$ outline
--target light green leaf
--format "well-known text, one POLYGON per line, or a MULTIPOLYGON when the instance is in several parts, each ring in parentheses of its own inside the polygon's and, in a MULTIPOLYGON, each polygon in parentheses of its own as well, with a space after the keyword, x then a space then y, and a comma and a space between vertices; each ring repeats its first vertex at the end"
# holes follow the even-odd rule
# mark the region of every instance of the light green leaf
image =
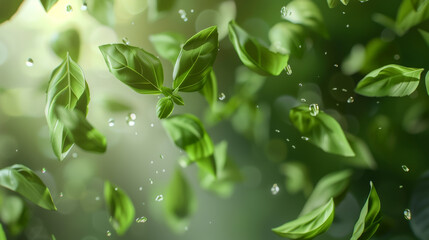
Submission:
POLYGON ((412 218, 410 222, 410 225, 413 232, 419 239, 429 239, 429 198, 427 197, 429 193, 429 173, 427 170, 419 179, 415 187, 411 196, 410 207, 412 215, 412 218))
POLYGON ((164 97, 160 99, 159 99, 157 104, 156 107, 157 115, 159 119, 163 119, 169 117, 172 112, 174 108, 174 104, 172 99, 170 98, 172 97, 164 97))
POLYGON ((24 0, 16 0, 12 1, 6 1, 2 2, 2 6, 0 9, 0 24, 8 20, 17 12, 23 1, 24 0))
POLYGON ((288 54, 295 55, 299 57, 303 55, 305 48, 305 43, 306 33, 304 27, 298 24, 294 24, 289 22, 279 22, 270 29, 269 34, 269 39, 271 43, 271 49, 280 53, 284 54, 288 54))
POLYGON ((329 36, 328 32, 324 23, 323 17, 317 5, 310 0, 293 0, 286 6, 287 14, 283 15, 282 14, 282 18, 292 23, 298 24, 302 25, 319 34, 326 38, 329 36))
POLYGON ((69 53, 71 58, 77 61, 79 57, 80 49, 80 39, 78 31, 75 29, 69 29, 62 32, 58 33, 55 34, 51 40, 50 45, 51 49, 54 51, 56 55, 62 59, 63 59, 68 56, 67 55, 67 51, 69 53))
POLYGON ((372 182, 370 182, 371 189, 368 197, 366 201, 364 206, 361 211, 360 216, 354 227, 353 235, 350 240, 369 240, 374 235, 378 228, 382 219, 380 211, 380 207, 381 207, 379 198, 375 189, 372 182))
POLYGON ((64 129, 64 125, 60 122, 55 114, 55 109, 58 107, 63 107, 71 110, 76 109, 80 111, 86 116, 87 110, 87 106, 89 102, 89 90, 83 72, 77 63, 73 61, 69 55, 67 55, 63 62, 52 72, 47 91, 47 102, 45 112, 50 133, 52 146, 55 154, 59 160, 63 160, 72 147, 73 143, 68 135, 68 132, 64 129))
POLYGON ((203 88, 200 91, 200 92, 205 98, 211 107, 213 108, 214 105, 217 101, 218 96, 217 81, 214 71, 213 70, 205 77, 208 79, 204 80, 205 84, 203 88))
POLYGON ((162 124, 167 133, 174 143, 180 148, 184 150, 192 161, 195 161, 209 157, 213 154, 214 150, 213 144, 210 138, 206 132, 202 124, 198 118, 192 115, 188 114, 184 114, 180 115, 176 115, 162 121, 162 124))
POLYGON ((0 240, 7 240, 6 235, 4 232, 2 225, 1 223, 0 226, 0 240))
POLYGON ((89 14, 93 16, 99 23, 112 27, 115 25, 115 19, 114 4, 114 0, 85 0, 87 1, 88 9, 89 14))
POLYGON ((70 138, 71 137, 74 143, 84 150, 94 152, 99 152, 101 153, 106 151, 107 143, 106 138, 88 122, 82 112, 75 110, 68 110, 62 107, 57 107, 56 112, 57 116, 60 121, 71 134, 70 138))
POLYGON ((396 31, 399 35, 404 35, 408 30, 417 25, 429 19, 429 0, 422 3, 417 11, 414 9, 413 5, 410 0, 403 0, 398 10, 395 27, 396 31))
POLYGON ((290 55, 286 55, 279 53, 272 52, 261 44, 233 21, 229 22, 229 36, 230 40, 234 47, 239 57, 243 64, 252 70, 259 74, 264 75, 273 75, 277 76, 282 72, 287 64, 290 55))
POLYGON ((51 236, 52 240, 56 240, 55 236, 52 234, 51 236))
POLYGON ((292 221, 286 223, 276 228, 272 229, 275 233, 283 237, 291 239, 311 239, 327 231, 332 223, 334 216, 334 202, 332 197, 327 203, 312 211, 292 221))
POLYGON ((211 73, 212 67, 217 55, 219 46, 217 27, 213 26, 200 31, 189 39, 186 42, 182 47, 174 67, 173 76, 173 89, 176 91, 189 92, 198 91, 204 86, 207 75, 211 73))
POLYGON ((160 60, 156 57, 140 48, 123 44, 109 44, 98 47, 102 53, 110 72, 118 79, 139 93, 146 94, 157 94, 161 93, 161 89, 163 82, 163 69, 160 60))
POLYGON ((11 196, 6 196, 2 199, 0 215, 1 221, 6 224, 9 231, 12 235, 17 235, 23 231, 27 225, 30 217, 28 208, 26 204, 22 199, 17 196, 9 195, 11 196))
POLYGON ((148 16, 149 20, 153 21, 158 19, 166 15, 174 6, 176 2, 176 0, 148 0, 148 16))
POLYGON ((312 143, 326 152, 343 156, 350 157, 355 156, 355 154, 348 142, 341 127, 335 119, 322 111, 321 111, 315 116, 311 115, 308 105, 301 105, 290 110, 289 117, 293 125, 300 131, 302 135, 309 138, 308 142, 312 143))
POLYGON ((57 210, 53 202, 52 197, 49 190, 37 175, 30 169, 25 166, 18 164, 16 164, 9 167, 0 170, 0 186, 4 187, 20 194, 29 200, 41 207, 50 210, 57 210))
POLYGON ((348 170, 344 170, 332 173, 331 173, 323 177, 319 180, 310 196, 306 202, 300 214, 303 215, 321 206, 326 204, 330 199, 334 199, 335 205, 338 205, 344 197, 347 192, 352 174, 352 171, 348 170))
POLYGON ((46 12, 47 12, 59 1, 57 0, 40 0, 40 1, 42 4, 46 12))
POLYGON ((186 40, 184 36, 180 34, 171 32, 164 32, 162 33, 155 34, 149 36, 149 39, 157 52, 160 56, 169 61, 174 65, 176 61, 179 54, 181 50, 181 46, 186 40))
POLYGON ((123 235, 128 229, 132 223, 134 219, 135 211, 133 203, 123 190, 113 185, 109 181, 105 181, 104 188, 104 196, 107 208, 110 215, 110 222, 113 227, 118 235, 123 235))
POLYGON ((424 69, 420 68, 411 68, 400 66, 401 65, 390 64, 372 71, 363 78, 358 84, 355 89, 355 92, 362 95, 370 97, 383 97, 385 96, 400 97, 409 95, 415 91, 419 83, 421 74, 424 69))

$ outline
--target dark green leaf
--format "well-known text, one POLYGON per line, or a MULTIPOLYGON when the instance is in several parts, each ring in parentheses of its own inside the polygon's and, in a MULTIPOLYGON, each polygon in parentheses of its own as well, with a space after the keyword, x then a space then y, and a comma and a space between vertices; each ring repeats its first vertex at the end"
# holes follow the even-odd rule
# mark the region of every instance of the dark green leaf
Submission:
POLYGON ((158 19, 164 16, 174 7, 176 0, 148 0, 148 16, 149 20, 153 21, 158 19))
POLYGON ((89 90, 83 72, 77 63, 73 61, 69 55, 63 61, 54 71, 53 70, 47 91, 47 102, 45 110, 45 113, 50 131, 51 141, 54 152, 59 160, 63 160, 72 147, 73 143, 68 135, 68 132, 64 129, 64 125, 60 122, 55 114, 55 109, 58 107, 63 107, 71 110, 76 109, 80 111, 86 116, 87 110, 87 106, 89 102, 89 90))
POLYGON ((217 87, 217 80, 214 72, 213 70, 205 77, 208 79, 204 80, 205 84, 203 88, 200 91, 200 92, 205 98, 212 108, 217 101, 218 94, 217 87))
POLYGON ((0 240, 7 240, 6 235, 4 232, 2 225, 1 223, 0 226, 0 240))
POLYGON ((413 7, 415 11, 417 11, 421 8, 420 7, 425 5, 427 1, 428 0, 410 0, 413 7))
POLYGON ((81 148, 87 151, 98 152, 105 152, 107 145, 106 138, 88 122, 82 112, 75 110, 68 110, 62 107, 57 107, 56 112, 57 116, 60 121, 71 134, 72 141, 81 148))
POLYGON ((321 111, 315 116, 311 115, 308 104, 291 109, 289 116, 292 123, 304 136, 309 138, 308 142, 312 143, 326 152, 348 157, 356 156, 348 142, 341 127, 335 119, 322 111, 321 111))
POLYGON ((12 1, 2 1, 2 7, 0 7, 0 23, 2 23, 8 20, 17 12, 23 1, 24 0, 16 0, 12 1))
POLYGON ((206 76, 210 74, 212 67, 217 55, 219 46, 217 27, 213 26, 200 31, 189 39, 186 42, 182 47, 174 67, 173 76, 173 88, 176 91, 191 92, 200 90, 205 85, 206 76))
POLYGON ((429 19, 429 1, 425 1, 424 3, 420 5, 418 10, 416 11, 413 6, 413 5, 410 0, 404 0, 406 1, 402 1, 402 3, 399 8, 396 20, 395 28, 398 34, 401 35, 405 34, 409 29, 429 19))
POLYGON ((365 47, 365 58, 362 66, 360 70, 361 73, 366 74, 377 68, 390 64, 392 60, 392 55, 395 55, 398 51, 393 42, 387 42, 380 38, 375 38, 370 40, 365 47))
POLYGON ((304 51, 305 41, 306 36, 305 29, 301 25, 295 24, 288 22, 280 22, 275 25, 270 29, 269 33, 269 37, 271 44, 271 49, 280 53, 285 54, 297 55, 299 57, 303 56, 304 51))
POLYGON ((417 87, 419 83, 421 74, 424 69, 420 68, 411 68, 400 66, 401 65, 390 64, 375 70, 366 75, 358 84, 355 89, 355 92, 361 95, 372 97, 383 97, 385 96, 400 97, 409 95, 414 92, 417 87))
POLYGON ((276 228, 272 229, 275 233, 283 237, 291 239, 311 239, 327 231, 332 223, 334 216, 334 202, 332 197, 326 204, 304 215, 303 215, 296 219, 276 228))
POLYGON ((9 231, 12 235, 17 235, 23 231, 27 225, 28 221, 30 217, 28 208, 24 201, 20 198, 16 196, 5 196, 2 200, 0 215, 1 221, 6 224, 9 231))
POLYGON ((352 175, 352 171, 348 170, 345 170, 337 172, 331 173, 325 176, 319 180, 310 196, 306 202, 300 214, 303 215, 321 206, 326 204, 329 200, 333 198, 336 205, 341 201, 347 192, 350 183, 350 179, 352 175))
POLYGON ((157 52, 160 56, 168 60, 174 65, 176 61, 179 54, 181 50, 181 46, 185 41, 186 40, 184 36, 180 34, 171 32, 163 32, 165 33, 160 33, 152 35, 149 36, 149 39, 157 52))
POLYGON ((107 180, 104 185, 104 196, 107 208, 110 215, 111 216, 110 220, 111 224, 117 233, 119 235, 123 235, 131 225, 134 219, 135 211, 133 203, 123 190, 113 185, 107 180))
POLYGON ((425 31, 421 29, 418 29, 419 32, 427 45, 429 48, 429 32, 425 31))
POLYGON ((85 0, 87 1, 88 9, 89 14, 90 14, 99 22, 104 25, 106 25, 112 27, 115 25, 115 19, 114 4, 114 0, 85 0))
POLYGON ((163 82, 163 69, 160 60, 156 57, 140 48, 123 44, 108 44, 99 47, 103 55, 110 72, 118 79, 139 93, 146 94, 157 94, 161 93, 161 89, 163 82))
POLYGON ((56 55, 62 59, 66 58, 67 54, 67 52, 69 53, 71 58, 77 61, 79 57, 80 47, 80 39, 78 31, 75 29, 68 29, 68 30, 58 33, 55 34, 50 43, 51 48, 56 54, 56 55))
POLYGON ((429 200, 428 196, 429 192, 429 173, 427 170, 419 179, 418 183, 415 187, 411 196, 410 206, 412 217, 410 224, 412 230, 415 235, 420 239, 428 239, 429 235, 429 200))
POLYGON ((160 99, 159 99, 157 104, 156 106, 156 110, 158 118, 161 119, 167 118, 172 112, 174 108, 174 104, 172 99, 170 98, 172 97, 164 97, 160 99))
POLYGON ((382 219, 380 211, 380 207, 381 207, 379 198, 375 189, 372 182, 370 182, 371 189, 368 197, 366 201, 364 206, 361 211, 360 216, 354 227, 353 236, 352 234, 351 240, 369 240, 374 235, 378 228, 382 219))
MULTIPOLYGON (((59 1, 57 0, 40 0, 40 1, 42 4, 46 12, 47 12, 59 1)), ((62 56, 61 58, 63 58, 62 56)))
POLYGON ((0 170, 0 186, 7 188, 20 194, 39 206, 46 209, 51 210, 57 210, 53 202, 52 197, 49 190, 37 175, 30 169, 24 166, 19 164, 14 165, 0 170))
POLYGON ((286 55, 279 53, 272 52, 261 44, 233 21, 229 22, 229 36, 230 40, 234 47, 239 57, 243 64, 252 70, 259 74, 264 75, 279 75, 283 70, 286 66, 290 55, 286 55))

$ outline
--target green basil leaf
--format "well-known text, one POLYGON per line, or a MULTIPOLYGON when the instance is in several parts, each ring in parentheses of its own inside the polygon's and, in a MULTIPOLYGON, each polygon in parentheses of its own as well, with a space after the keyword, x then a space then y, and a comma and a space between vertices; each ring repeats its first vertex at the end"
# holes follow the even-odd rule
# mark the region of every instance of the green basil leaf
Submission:
POLYGON ((363 78, 358 84, 355 89, 355 92, 362 95, 370 97, 383 97, 385 96, 400 97, 409 95, 415 91, 419 83, 421 74, 424 69, 420 68, 411 68, 400 66, 401 65, 390 64, 372 71, 363 78))
POLYGON ((42 4, 46 12, 47 12, 59 1, 57 0, 40 0, 40 1, 42 4))
POLYGON ((148 16, 149 20, 153 21, 158 19, 166 15, 174 6, 176 2, 176 0, 148 0, 147 5, 148 3, 148 16))
POLYGON ((158 118, 161 119, 167 118, 172 112, 174 108, 174 104, 172 99, 170 98, 172 97, 164 97, 160 99, 159 99, 157 104, 156 106, 156 110, 158 118))
POLYGON ((0 226, 0 240, 7 240, 6 235, 4 232, 2 225, 1 223, 0 226))
POLYGON ((79 111, 75 110, 68 110, 62 107, 57 107, 56 112, 57 116, 61 123, 63 123, 67 130, 71 133, 71 137, 75 144, 86 151, 99 152, 101 153, 106 151, 107 143, 106 138, 87 121, 83 113, 79 111))
POLYGON ((176 61, 179 54, 181 50, 181 46, 185 41, 186 40, 184 36, 180 34, 171 32, 163 32, 165 33, 160 33, 152 35, 149 36, 149 39, 157 52, 160 56, 169 61, 174 65, 176 61))
POLYGON ((105 181, 104 188, 104 196, 107 208, 110 215, 110 222, 113 227, 118 235, 123 235, 128 229, 132 223, 134 219, 135 211, 134 206, 132 202, 125 192, 121 189, 113 185, 109 181, 105 181))
POLYGON ((20 198, 16 196, 5 196, 2 200, 1 206, 0 217, 2 222, 6 224, 9 231, 12 235, 18 235, 24 230, 28 223, 30 217, 28 208, 25 202, 20 198))
POLYGON ((184 231, 186 225, 187 226, 189 217, 192 215, 196 208, 196 199, 193 193, 191 188, 183 174, 179 168, 177 168, 171 180, 168 188, 165 195, 165 211, 169 225, 174 229, 180 231, 184 231))
POLYGON ((365 59, 360 71, 361 73, 366 74, 377 68, 390 64, 392 60, 392 55, 395 55, 398 50, 394 44, 390 42, 387 42, 382 39, 378 38, 373 38, 375 39, 370 40, 365 47, 365 59))
POLYGON ((422 5, 420 5, 418 10, 416 11, 413 6, 413 5, 410 0, 406 0, 401 2, 401 4, 398 10, 398 15, 397 13, 395 28, 398 34, 401 35, 405 34, 408 30, 417 25, 429 19, 429 1, 425 1, 422 5))
POLYGON ((77 61, 79 57, 80 49, 80 39, 78 31, 75 29, 68 29, 68 30, 55 34, 53 38, 51 39, 50 46, 57 56, 63 59, 68 56, 67 55, 67 51, 69 53, 71 58, 77 61))
POLYGON ((218 39, 217 26, 212 26, 199 32, 186 41, 186 42, 182 47, 174 67, 173 76, 173 89, 184 92, 191 92, 200 90, 204 86, 207 75, 211 73, 212 67, 217 55, 219 46, 218 39))
POLYGON ((332 223, 334 216, 334 202, 332 197, 327 203, 312 211, 292 221, 286 223, 276 228, 272 229, 275 233, 283 237, 291 239, 311 239, 327 231, 332 223))
POLYGON ((18 164, 16 164, 9 167, 0 170, 0 186, 4 187, 20 194, 29 200, 41 207, 50 210, 57 210, 53 202, 51 194, 49 190, 39 177, 30 169, 25 166, 18 164))
POLYGON ((213 70, 205 77, 208 79, 204 80, 205 84, 203 88, 200 91, 200 92, 205 98, 212 108, 217 101, 218 94, 217 89, 217 80, 214 72, 213 70))
POLYGON ((304 49, 305 43, 306 33, 304 28, 300 25, 287 22, 280 22, 275 25, 270 29, 269 34, 269 39, 271 43, 271 49, 283 54, 287 54, 296 55, 300 57, 303 55, 305 48, 304 49))
POLYGON ((114 6, 114 0, 85 0, 87 1, 88 9, 89 14, 93 16, 98 22, 104 25, 112 27, 114 26, 116 21, 115 17, 114 6))
POLYGON ((333 198, 336 206, 338 205, 344 197, 347 192, 352 174, 352 171, 348 170, 344 170, 332 173, 331 173, 323 177, 319 180, 310 196, 306 202, 300 214, 303 215, 321 206, 326 204, 329 200, 333 198))
POLYGON ((427 194, 429 193, 429 171, 425 171, 419 179, 416 186, 414 188, 413 192, 411 196, 410 207, 412 215, 412 218, 410 222, 410 225, 413 232, 419 239, 428 239, 429 235, 429 199, 427 194))
POLYGON ((348 142, 345 135, 338 122, 332 117, 322 111, 320 111, 316 116, 312 116, 308 105, 301 105, 290 110, 289 117, 292 123, 304 136, 309 138, 308 142, 312 143, 326 152, 343 156, 350 157, 355 156, 355 154, 348 142))
POLYGON ((183 114, 181 115, 176 115, 162 121, 163 126, 169 136, 175 144, 175 145, 184 150, 192 161, 195 161, 209 157, 213 154, 214 150, 213 144, 209 136, 205 130, 202 124, 198 118, 190 114, 183 114))
POLYGON ((371 189, 368 197, 366 201, 364 206, 361 211, 360 216, 354 227, 353 236, 352 234, 351 240, 369 240, 377 230, 380 224, 382 217, 381 218, 380 207, 381 207, 379 198, 372 182, 370 182, 371 189))
POLYGON ((252 70, 259 74, 264 75, 273 75, 277 76, 282 72, 287 64, 290 55, 286 55, 279 53, 272 52, 261 44, 253 37, 249 35, 246 31, 236 24, 233 19, 229 24, 229 36, 230 40, 234 47, 234 48, 243 64, 252 70))
POLYGON ((59 160, 63 160, 72 147, 73 143, 68 135, 68 132, 64 129, 64 125, 60 122, 55 114, 55 109, 60 106, 70 110, 77 109, 86 115, 87 111, 87 106, 89 102, 89 90, 83 72, 77 63, 73 61, 69 55, 67 55, 63 62, 52 72, 47 91, 47 102, 45 110, 45 113, 50 131, 51 141, 54 152, 59 160))
POLYGON ((17 12, 23 1, 24 0, 17 0, 13 1, 5 1, 0 9, 0 24, 8 20, 17 12))
POLYGON ((293 23, 302 25, 326 38, 329 36, 327 29, 324 23, 323 17, 317 5, 310 0, 294 0, 286 5, 287 13, 281 16, 282 18, 288 21, 293 23))
POLYGON ((99 47, 100 50, 111 73, 118 79, 139 93, 146 94, 157 94, 161 93, 161 89, 163 82, 163 69, 160 60, 156 57, 140 48, 123 44, 107 44, 99 47))

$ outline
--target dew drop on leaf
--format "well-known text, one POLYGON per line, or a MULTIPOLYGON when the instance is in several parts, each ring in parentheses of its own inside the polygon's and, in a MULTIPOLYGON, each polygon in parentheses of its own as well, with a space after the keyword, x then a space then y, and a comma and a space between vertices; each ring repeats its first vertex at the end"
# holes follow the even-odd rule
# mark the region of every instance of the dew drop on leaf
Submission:
POLYGON ((343 11, 342 14, 345 15, 347 13, 343 11))
POLYGON ((153 122, 152 124, 151 122, 150 127, 152 127, 153 129, 154 125, 153 122))
POLYGON ((347 23, 346 28, 349 28, 351 26, 348 24, 347 23))
POLYGON ((142 191, 143 189, 143 187, 139 187, 139 191, 142 191))
POLYGON ((347 103, 353 103, 354 102, 354 98, 351 96, 347 99, 347 103))
POLYGON ((147 217, 143 216, 142 217, 136 218, 136 222, 139 223, 143 223, 147 222, 147 217))
POLYGON ((319 108, 318 104, 310 104, 309 107, 310 115, 313 116, 317 116, 319 113, 319 108))
POLYGON ((399 185, 399 189, 403 189, 403 185, 399 185))
POLYGON ((71 13, 73 10, 72 6, 69 4, 66 6, 66 11, 67 13, 71 13))
POLYGON ((306 99, 304 98, 299 99, 301 100, 301 102, 305 103, 306 101, 306 99))
POLYGON ((115 124, 115 120, 113 118, 109 118, 108 121, 108 125, 109 127, 113 127, 115 124))
POLYGON ((291 146, 293 147, 291 148, 296 149, 296 146, 294 145, 291 146))
POLYGON ((345 88, 341 89, 342 92, 348 92, 347 89, 343 89, 345 88))
POLYGON ((152 179, 150 177, 149 180, 150 184, 153 184, 154 183, 152 179))
POLYGON ((403 171, 405 172, 409 172, 411 170, 405 165, 403 165, 401 166, 403 171))
POLYGON ((298 84, 300 88, 301 87, 304 85, 301 83, 298 84))
POLYGON ((26 62, 26 66, 31 67, 34 65, 34 62, 32 58, 28 58, 26 62))
POLYGON ((163 201, 163 195, 162 194, 157 196, 156 195, 155 201, 159 202, 163 201))
POLYGON ((405 219, 407 220, 411 220, 411 213, 410 209, 405 209, 403 214, 404 214, 405 219))
POLYGON ((123 43, 127 45, 129 45, 129 43, 130 43, 128 38, 127 37, 123 37, 122 40, 123 43))
POLYGON ((78 156, 78 154, 77 153, 73 153, 72 156, 73 158, 77 158, 78 156))
POLYGON ((280 189, 279 188, 277 184, 275 182, 271 188, 271 191, 272 195, 277 195, 280 189))
POLYGON ((334 64, 334 67, 338 68, 340 66, 338 64, 334 64))
POLYGON ((220 94, 218 98, 221 102, 223 100, 227 97, 226 96, 223 92, 221 93, 220 94))

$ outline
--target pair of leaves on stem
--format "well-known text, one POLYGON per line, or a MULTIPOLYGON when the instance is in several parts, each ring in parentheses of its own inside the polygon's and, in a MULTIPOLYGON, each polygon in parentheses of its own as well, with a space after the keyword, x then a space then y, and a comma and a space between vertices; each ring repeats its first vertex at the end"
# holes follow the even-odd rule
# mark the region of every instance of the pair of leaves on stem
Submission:
POLYGON ((162 94, 166 97, 160 99, 157 105, 157 113, 159 118, 166 118, 171 114, 174 108, 174 104, 183 105, 184 103, 178 92, 192 92, 201 90, 211 75, 212 67, 218 52, 218 40, 217 27, 213 26, 203 30, 193 36, 182 46, 174 66, 173 77, 173 85, 171 89, 163 86, 164 78, 162 64, 158 58, 140 48, 121 44, 112 44, 104 45, 99 47, 103 55, 110 72, 118 79, 130 87, 137 92, 143 94, 162 94))
POLYGON ((74 143, 83 149, 88 151, 99 152, 105 152, 106 148, 106 140, 104 136, 95 129, 92 126, 86 119, 90 97, 89 88, 84 76, 83 72, 76 62, 75 63, 68 54, 64 60, 52 73, 47 92, 47 102, 45 112, 50 132, 52 146, 55 154, 59 160, 63 160, 70 150, 74 143))

